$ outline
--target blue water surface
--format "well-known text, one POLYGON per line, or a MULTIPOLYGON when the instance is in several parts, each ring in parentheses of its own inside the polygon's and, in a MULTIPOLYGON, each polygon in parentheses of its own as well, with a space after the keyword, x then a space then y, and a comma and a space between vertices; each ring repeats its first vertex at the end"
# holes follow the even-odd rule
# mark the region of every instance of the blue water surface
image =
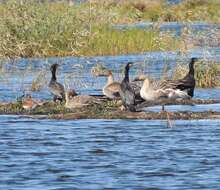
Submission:
POLYGON ((123 120, 76 120, 72 121, 52 120, 37 120, 25 118, 18 118, 18 116, 0 116, 0 189, 20 189, 24 190, 35 189, 83 189, 87 190, 92 189, 96 190, 103 189, 159 189, 163 190, 184 189, 197 189, 218 190, 220 185, 219 177, 220 173, 220 169, 218 166, 220 163, 220 126, 219 121, 207 120, 193 121, 173 121, 173 128, 167 128, 167 121, 123 120))

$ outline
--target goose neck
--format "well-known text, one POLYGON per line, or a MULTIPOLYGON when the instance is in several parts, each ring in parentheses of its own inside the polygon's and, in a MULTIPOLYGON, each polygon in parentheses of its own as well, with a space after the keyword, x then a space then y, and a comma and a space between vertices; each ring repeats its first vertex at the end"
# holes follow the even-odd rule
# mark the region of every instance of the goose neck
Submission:
POLYGON ((194 62, 191 62, 189 65, 189 75, 194 75, 194 62))
POLYGON ((125 76, 124 81, 129 82, 129 67, 126 67, 125 70, 125 74, 124 72, 125 76))
POLYGON ((113 75, 111 74, 109 74, 107 80, 107 85, 109 85, 113 83, 114 81, 113 75))
POLYGON ((56 68, 53 68, 51 72, 52 74, 52 78, 50 79, 56 81, 56 68))

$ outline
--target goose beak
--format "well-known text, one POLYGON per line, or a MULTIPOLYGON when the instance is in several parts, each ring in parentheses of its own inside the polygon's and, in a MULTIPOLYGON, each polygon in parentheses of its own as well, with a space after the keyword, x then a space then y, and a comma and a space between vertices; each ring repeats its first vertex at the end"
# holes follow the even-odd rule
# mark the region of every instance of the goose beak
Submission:
POLYGON ((128 62, 129 67, 130 67, 140 64, 139 62, 128 62))

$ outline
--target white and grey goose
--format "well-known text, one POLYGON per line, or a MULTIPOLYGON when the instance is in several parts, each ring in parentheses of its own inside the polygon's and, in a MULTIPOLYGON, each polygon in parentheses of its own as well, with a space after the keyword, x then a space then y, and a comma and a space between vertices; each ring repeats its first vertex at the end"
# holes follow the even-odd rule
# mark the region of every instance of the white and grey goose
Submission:
MULTIPOLYGON (((149 78, 147 78, 145 79, 140 91, 140 94, 143 99, 147 101, 156 101, 161 98, 166 98, 170 100, 183 99, 189 99, 192 97, 188 95, 186 91, 183 91, 179 89, 173 89, 168 87, 166 88, 165 86, 161 86, 161 81, 150 81, 149 78)), ((164 81, 163 82, 164 84, 164 81)))

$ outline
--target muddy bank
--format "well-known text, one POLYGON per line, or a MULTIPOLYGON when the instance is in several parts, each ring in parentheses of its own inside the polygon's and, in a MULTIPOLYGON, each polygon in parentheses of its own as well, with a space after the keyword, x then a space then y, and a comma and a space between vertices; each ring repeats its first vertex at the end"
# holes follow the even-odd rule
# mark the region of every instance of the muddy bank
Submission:
POLYGON ((128 112, 123 111, 125 112, 119 111, 115 112, 111 110, 108 114, 104 114, 94 115, 93 114, 89 115, 86 112, 76 113, 55 114, 51 115, 25 115, 25 117, 29 117, 35 119, 62 119, 66 120, 79 119, 137 119, 154 120, 158 120, 156 119, 163 120, 169 120, 167 119, 174 120, 187 120, 208 119, 220 119, 220 112, 207 111, 205 112, 169 112, 169 116, 167 112, 157 113, 159 112, 134 112, 136 113, 128 112))
MULTIPOLYGON (((195 105, 210 104, 210 108, 212 107, 211 104, 220 104, 220 99, 211 100, 193 99, 194 100, 177 101, 173 102, 161 100, 157 102, 152 103, 144 102, 138 105, 138 112, 121 111, 120 107, 116 101, 110 101, 106 99, 102 104, 92 105, 81 108, 71 110, 65 108, 63 104, 55 103, 50 101, 46 102, 43 106, 39 106, 32 110, 24 110, 22 107, 22 102, 6 103, 0 103, 0 114, 3 115, 7 114, 14 115, 19 115, 27 117, 35 118, 40 119, 97 119, 144 119, 148 120, 159 119, 167 119, 168 117, 167 112, 157 112, 143 111, 143 109, 149 106, 160 105, 195 105)), ((186 120, 195 119, 220 119, 220 112, 216 111, 209 110, 202 112, 181 111, 179 112, 169 112, 169 118, 172 119, 178 120, 182 119, 186 120)))

